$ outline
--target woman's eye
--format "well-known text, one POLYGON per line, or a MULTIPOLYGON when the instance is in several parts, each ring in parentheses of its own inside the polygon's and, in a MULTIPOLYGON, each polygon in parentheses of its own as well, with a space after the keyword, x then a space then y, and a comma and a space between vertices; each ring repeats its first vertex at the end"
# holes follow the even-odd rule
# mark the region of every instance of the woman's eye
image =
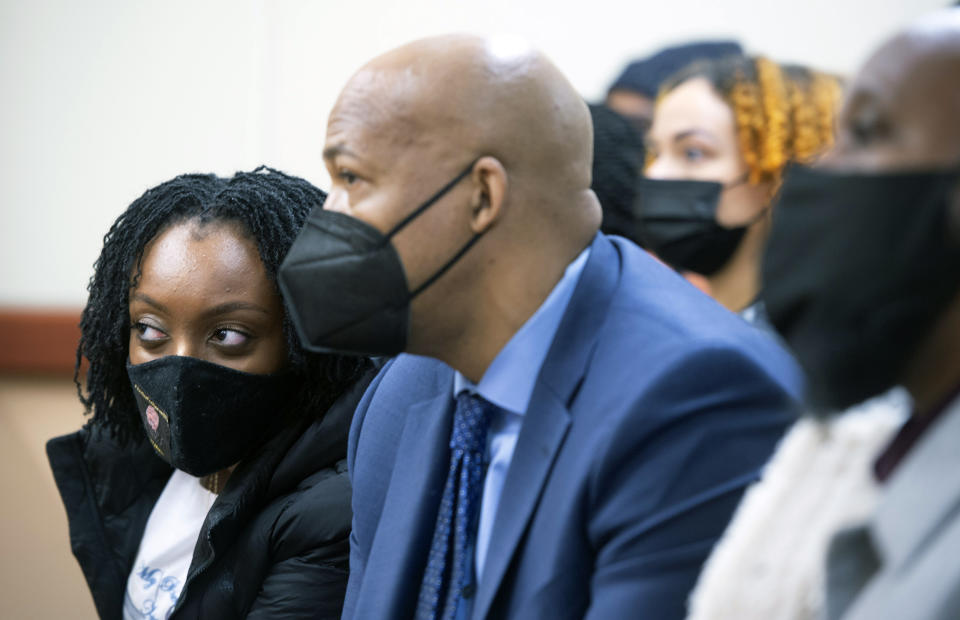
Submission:
POLYGON ((858 111, 849 123, 849 134, 853 143, 858 146, 866 146, 871 144, 882 138, 886 138, 888 133, 888 128, 879 110, 871 106, 866 106, 858 111))
POLYGON ((342 168, 338 170, 337 176, 347 185, 351 185, 357 180, 357 176, 352 172, 350 170, 342 168))
POLYGON ((861 119, 853 124, 850 129, 850 133, 854 143, 860 146, 865 146, 870 144, 873 140, 876 134, 876 128, 874 123, 869 121, 865 121, 861 119))
POLYGON ((684 158, 688 161, 692 162, 699 161, 703 159, 705 155, 704 151, 698 148, 692 147, 686 147, 683 152, 684 158))
POLYGON ((150 342, 156 342, 162 340, 166 337, 166 334, 159 329, 143 322, 136 322, 133 327, 137 331, 141 341, 150 342))
POLYGON ((211 339, 218 344, 223 346, 232 347, 240 346, 246 343, 249 339, 248 335, 237 330, 224 328, 215 331, 211 339))

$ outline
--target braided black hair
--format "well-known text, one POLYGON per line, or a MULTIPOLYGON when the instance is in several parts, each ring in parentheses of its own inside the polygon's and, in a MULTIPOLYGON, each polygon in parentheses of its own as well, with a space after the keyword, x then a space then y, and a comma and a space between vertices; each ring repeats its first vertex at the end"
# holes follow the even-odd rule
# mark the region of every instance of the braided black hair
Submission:
MULTIPOLYGON (((88 286, 89 296, 81 318, 81 338, 77 351, 74 380, 86 413, 94 413, 89 423, 98 425, 123 444, 141 437, 143 432, 132 389, 126 371, 130 329, 128 295, 138 277, 144 249, 156 236, 173 225, 192 219, 202 225, 212 221, 236 221, 256 244, 267 274, 276 288, 276 276, 281 263, 312 208, 323 203, 327 195, 305 180, 262 166, 251 172, 238 172, 230 179, 208 174, 184 174, 148 190, 119 216, 104 238, 104 244, 88 286), (80 381, 82 359, 88 360, 85 385, 80 381)), ((291 401, 292 410, 299 416, 321 417, 332 402, 371 365, 367 358, 310 353, 302 347, 285 310, 283 324, 291 372, 297 377, 301 390, 291 401)))

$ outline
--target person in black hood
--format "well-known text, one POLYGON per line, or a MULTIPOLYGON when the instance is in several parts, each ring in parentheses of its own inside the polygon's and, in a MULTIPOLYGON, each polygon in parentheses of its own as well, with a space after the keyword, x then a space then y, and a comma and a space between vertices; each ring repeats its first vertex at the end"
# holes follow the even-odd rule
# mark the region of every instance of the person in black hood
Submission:
POLYGON ((145 192, 112 224, 96 265, 82 319, 75 375, 79 396, 91 418, 80 432, 50 440, 46 451, 68 515, 71 542, 101 618, 339 617, 348 574, 351 493, 344 460, 352 412, 371 376, 373 364, 364 358, 309 353, 302 348, 287 316, 276 281, 278 267, 311 209, 322 204, 326 194, 303 180, 263 167, 228 178, 197 174, 182 175, 145 192))
POLYGON ((665 48, 648 57, 631 62, 621 73, 609 87, 605 102, 607 106, 627 118, 643 136, 649 128, 652 120, 655 100, 663 82, 686 66, 698 61, 742 55, 743 51, 739 43, 735 41, 695 41, 665 48))

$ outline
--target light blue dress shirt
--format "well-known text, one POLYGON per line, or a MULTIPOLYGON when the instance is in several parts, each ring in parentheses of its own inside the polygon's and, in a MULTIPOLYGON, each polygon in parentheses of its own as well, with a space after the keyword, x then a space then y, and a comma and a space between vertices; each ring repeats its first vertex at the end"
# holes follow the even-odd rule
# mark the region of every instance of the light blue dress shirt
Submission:
POLYGON ((536 381, 590 252, 589 246, 568 265, 561 279, 541 305, 499 352, 485 372, 479 384, 475 385, 457 371, 454 380, 454 397, 464 390, 477 394, 498 407, 492 418, 487 440, 486 456, 489 464, 484 482, 474 558, 477 579, 482 576, 496 511, 524 417, 528 407, 536 381))

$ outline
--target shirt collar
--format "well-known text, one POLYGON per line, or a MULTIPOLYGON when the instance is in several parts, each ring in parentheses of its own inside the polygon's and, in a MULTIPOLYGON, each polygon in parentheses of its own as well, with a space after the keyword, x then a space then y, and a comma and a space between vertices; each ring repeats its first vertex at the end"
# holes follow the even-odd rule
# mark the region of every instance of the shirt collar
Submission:
POLYGON ((955 511, 960 493, 960 460, 956 447, 956 437, 960 435, 960 396, 937 413, 937 417, 922 435, 889 478, 872 517, 871 530, 884 565, 892 571, 898 571, 909 561, 914 560, 926 541, 930 541, 939 528, 944 529, 955 511))
POLYGON ((874 474, 879 483, 885 483, 904 459, 935 422, 960 399, 960 385, 958 385, 936 406, 931 410, 921 415, 915 412, 911 415, 881 453, 874 463, 874 474))
POLYGON ((499 352, 485 372, 479 384, 475 385, 459 372, 455 372, 453 391, 455 397, 465 390, 473 392, 502 409, 523 415, 526 411, 542 366, 590 253, 588 245, 567 267, 562 277, 541 305, 499 352))

